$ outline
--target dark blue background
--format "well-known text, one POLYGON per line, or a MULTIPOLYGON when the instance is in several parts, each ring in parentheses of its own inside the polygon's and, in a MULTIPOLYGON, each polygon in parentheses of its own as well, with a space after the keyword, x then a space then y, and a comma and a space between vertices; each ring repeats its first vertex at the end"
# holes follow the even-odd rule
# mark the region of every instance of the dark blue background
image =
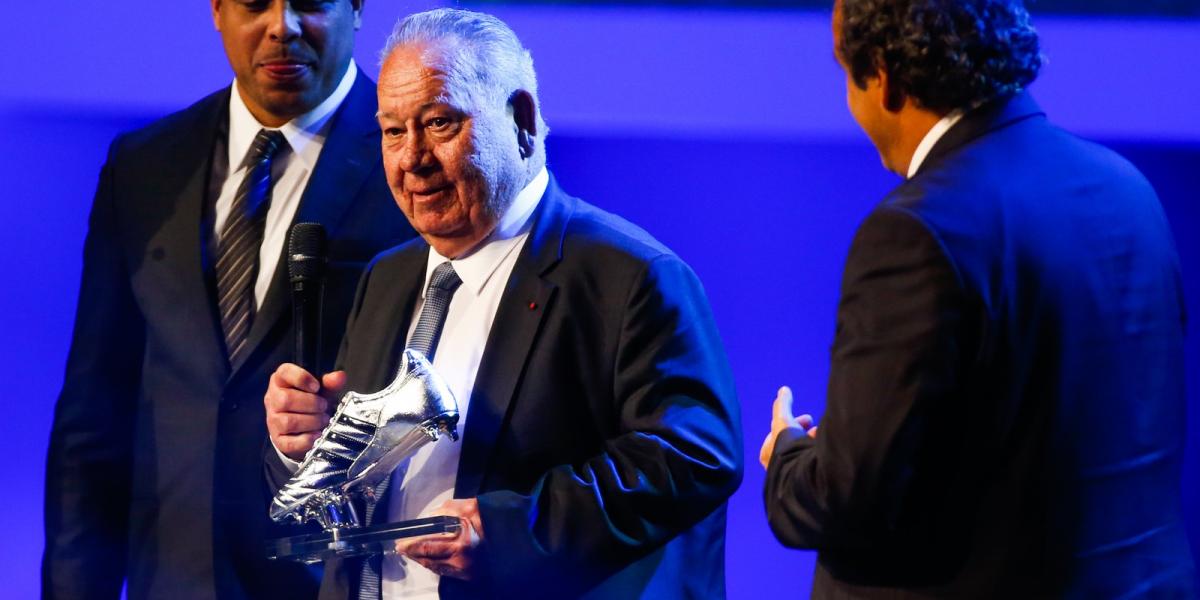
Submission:
MULTIPOLYGON (((546 116, 553 130, 548 142, 551 167, 567 190, 641 224, 691 263, 706 284, 737 378, 746 434, 747 478, 731 502, 728 551, 730 597, 807 597, 813 554, 780 548, 766 528, 761 502, 762 471, 755 461, 776 387, 793 386, 801 411, 821 412, 841 266, 854 226, 895 182, 845 113, 843 79, 830 57, 827 15, 816 13, 490 6, 530 45, 538 65, 546 116)), ((9 8, 0 46, 0 200, 6 218, 0 268, 9 282, 0 298, 0 364, 6 365, 8 406, 0 420, 8 492, 0 516, 0 564, 9 575, 4 586, 9 597, 35 597, 41 542, 42 473, 51 413, 61 378, 73 317, 87 212, 104 151, 113 135, 185 105, 232 79, 204 4, 133 0, 56 14, 41 6, 9 8)), ((1033 91, 1056 122, 1112 146, 1134 161, 1155 184, 1170 218, 1181 256, 1190 315, 1200 320, 1200 111, 1195 107, 1200 85, 1181 70, 1200 49, 1200 23, 1193 21, 1052 18, 1037 20, 1050 61, 1033 91)), ((1193 325, 1187 348, 1190 438, 1183 493, 1193 547, 1200 543, 1200 346, 1193 325)), ((369 1, 357 57, 365 72, 375 75, 374 55, 395 16, 436 3, 369 1)), ((1095 433, 1121 444, 1123 415, 1113 415, 1111 428, 1095 433)))

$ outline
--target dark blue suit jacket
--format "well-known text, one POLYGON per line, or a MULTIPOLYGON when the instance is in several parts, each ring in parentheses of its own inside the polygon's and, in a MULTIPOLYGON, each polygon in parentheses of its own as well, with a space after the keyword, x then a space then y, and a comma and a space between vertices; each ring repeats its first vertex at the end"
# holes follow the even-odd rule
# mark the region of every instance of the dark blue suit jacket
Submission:
MULTIPOLYGON (((462 432, 455 498, 478 498, 487 546, 485 565, 476 581, 442 578, 441 598, 537 599, 724 598, 725 503, 742 476, 742 439, 732 374, 702 287, 689 266, 639 228, 564 193, 553 179, 534 214, 530 234, 509 278, 485 346, 462 432)), ((380 256, 364 275, 339 360, 347 371, 349 390, 375 391, 392 380, 424 276, 429 247, 420 239, 380 256)), ((354 598, 360 564, 328 563, 322 598, 354 598)))
POLYGON ((1030 97, 1022 95, 973 110, 938 142, 917 175, 894 190, 860 225, 846 262, 826 409, 816 442, 793 432, 780 437, 766 482, 766 504, 772 529, 786 545, 819 549, 815 597, 1126 597, 1133 594, 1192 598, 1192 562, 1181 521, 1179 472, 1184 444, 1183 304, 1177 255, 1161 206, 1146 179, 1121 156, 1052 127, 1030 97))

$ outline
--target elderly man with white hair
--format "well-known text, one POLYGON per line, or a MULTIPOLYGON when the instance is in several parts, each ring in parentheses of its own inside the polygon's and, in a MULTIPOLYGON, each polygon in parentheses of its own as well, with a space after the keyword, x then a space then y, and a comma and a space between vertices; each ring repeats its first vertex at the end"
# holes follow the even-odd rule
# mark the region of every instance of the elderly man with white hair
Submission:
MULTIPOLYGON (((441 9, 410 16, 399 23, 384 49, 378 94, 384 164, 395 201, 422 238, 378 256, 362 279, 338 362, 340 370, 320 378, 288 363, 277 370, 265 400, 272 441, 281 455, 300 460, 328 421, 327 409, 342 390, 375 391, 387 385, 428 304, 447 302, 439 335, 433 335, 432 364, 458 399, 462 440, 428 443, 392 475, 388 491, 374 506, 374 523, 441 514, 460 517, 462 533, 410 539, 380 561, 329 561, 322 593, 325 598, 714 598, 724 597, 725 502, 742 478, 742 446, 738 410, 730 369, 700 282, 686 264, 642 229, 565 193, 546 169, 545 126, 541 118, 532 59, 511 30, 494 16, 461 10, 441 9)), ((288 465, 270 456, 268 468, 285 475, 288 465)))

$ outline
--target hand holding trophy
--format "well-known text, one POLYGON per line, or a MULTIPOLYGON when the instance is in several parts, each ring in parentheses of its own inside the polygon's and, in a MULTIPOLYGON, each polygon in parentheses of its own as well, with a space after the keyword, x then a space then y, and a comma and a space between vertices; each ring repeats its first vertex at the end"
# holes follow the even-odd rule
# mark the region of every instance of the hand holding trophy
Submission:
POLYGON ((397 375, 389 386, 373 394, 347 393, 339 407, 291 479, 277 492, 269 513, 274 521, 318 522, 325 532, 281 539, 268 543, 268 556, 312 563, 334 556, 355 556, 390 551, 393 539, 435 533, 456 533, 460 525, 457 518, 440 516, 366 527, 354 504, 357 499, 371 505, 376 501, 375 491, 398 466, 421 447, 445 435, 457 441, 458 407, 453 395, 422 353, 409 349, 404 351, 397 375))

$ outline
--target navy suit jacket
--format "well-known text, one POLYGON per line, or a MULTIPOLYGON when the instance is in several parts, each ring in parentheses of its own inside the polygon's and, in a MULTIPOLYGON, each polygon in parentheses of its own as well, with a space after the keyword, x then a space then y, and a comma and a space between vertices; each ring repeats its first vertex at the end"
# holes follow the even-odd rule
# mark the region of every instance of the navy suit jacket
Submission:
POLYGON ((1179 486, 1184 437, 1183 306, 1178 259, 1163 211, 1150 185, 1132 165, 1105 148, 1074 137, 1051 125, 1027 94, 972 110, 938 142, 916 176, 899 186, 868 215, 854 238, 844 272, 825 413, 815 442, 794 430, 779 437, 768 473, 764 496, 772 530, 788 546, 819 549, 815 598, 888 597, 1192 597, 1192 563, 1181 520, 1179 486))
MULTIPOLYGON (((532 228, 503 293, 483 354, 462 432, 455 498, 478 498, 487 545, 485 568, 476 581, 441 579, 441 598, 724 598, 725 502, 739 484, 742 472, 742 439, 732 375, 702 287, 688 266, 644 231, 563 192, 553 179, 534 214, 532 228)), ((339 359, 348 374, 348 390, 375 391, 392 381, 426 269, 428 246, 419 238, 378 258, 364 276, 339 359)), ((354 598, 359 562, 327 564, 323 598, 354 598)))
MULTIPOLYGON (((56 407, 47 462, 43 591, 46 598, 118 598, 124 579, 130 598, 212 599, 314 597, 321 574, 297 565, 266 561, 263 540, 272 535, 261 459, 266 436, 263 399, 269 376, 281 362, 292 360, 291 296, 282 259, 249 333, 249 351, 239 364, 228 363, 218 315, 210 260, 202 256, 211 226, 207 189, 214 147, 227 130, 229 88, 143 128, 115 139, 100 176, 89 225, 76 323, 62 391, 56 407)), ((323 320, 326 364, 331 367, 359 275, 373 255, 414 235, 392 199, 381 169, 374 83, 361 75, 335 115, 318 161, 303 194, 294 220, 324 223, 329 233, 329 267, 323 320)))

